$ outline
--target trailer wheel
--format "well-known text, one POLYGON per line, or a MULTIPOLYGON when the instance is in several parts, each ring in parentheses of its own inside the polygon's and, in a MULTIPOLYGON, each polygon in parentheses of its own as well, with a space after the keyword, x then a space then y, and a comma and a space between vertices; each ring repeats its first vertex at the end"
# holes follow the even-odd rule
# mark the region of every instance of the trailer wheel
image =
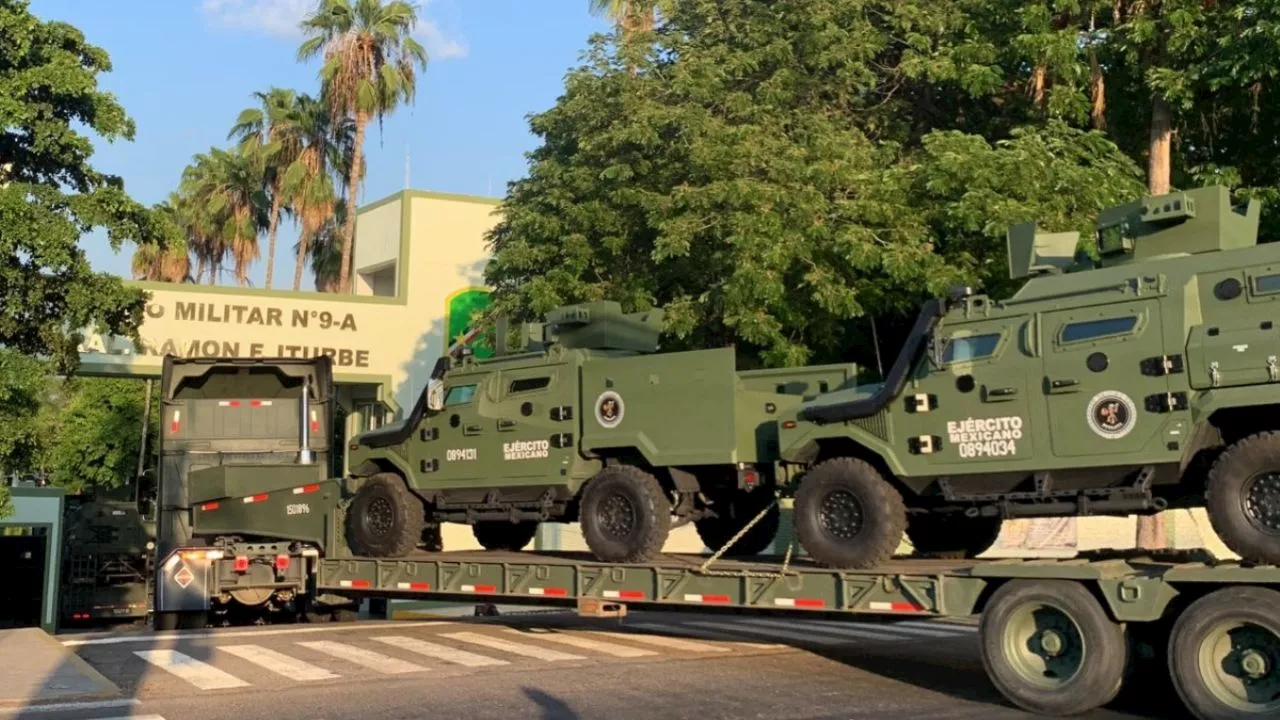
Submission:
POLYGON ((479 521, 472 526, 473 533, 478 543, 487 550, 519 551, 525 547, 536 535, 539 523, 535 521, 516 522, 504 521, 479 521))
POLYGON ((1242 439, 1230 446, 1217 460, 1209 473, 1206 496, 1206 508, 1213 527, 1229 548, 1245 559, 1271 564, 1280 564, 1280 432, 1263 432, 1242 439))
POLYGON ((749 492, 739 491, 719 497, 713 506, 720 514, 695 521, 696 530, 703 543, 714 552, 720 550, 752 520, 764 510, 764 515, 727 551, 728 555, 742 556, 757 555, 769 547, 776 537, 780 524, 780 511, 772 493, 762 489, 749 492))
POLYGON ((670 531, 671 505, 655 477, 634 466, 615 465, 604 469, 589 481, 583 493, 580 512, 580 521, 586 543, 598 559, 607 562, 643 562, 660 553, 670 531))
POLYGON ((1027 711, 1048 715, 1072 715, 1087 712, 1111 702, 1121 690, 1128 664, 1129 646, 1124 629, 1112 620, 1091 593, 1079 582, 1058 580, 1013 580, 996 590, 982 615, 980 626, 980 655, 989 678, 1008 700, 1027 711))
POLYGON ((374 557, 401 557, 412 552, 421 540, 425 526, 424 509, 421 500, 410 491, 402 478, 394 473, 379 473, 370 478, 357 492, 347 511, 347 538, 353 550, 358 554, 374 557))
POLYGON ((1195 716, 1204 720, 1273 717, 1280 715, 1280 592, 1259 587, 1229 587, 1204 596, 1188 607, 1175 622, 1169 647, 1169 669, 1179 696, 1195 716))
POLYGON ((918 554, 944 558, 974 558, 986 551, 997 541, 1002 527, 1002 517, 987 517, 969 518, 960 513, 922 513, 909 518, 905 534, 918 554))
POLYGON ((796 531, 800 544, 816 562, 830 567, 863 569, 872 567, 890 559, 901 542, 907 522, 905 508, 900 494, 867 462, 853 458, 836 458, 817 464, 801 481, 795 497, 794 512, 796 531))

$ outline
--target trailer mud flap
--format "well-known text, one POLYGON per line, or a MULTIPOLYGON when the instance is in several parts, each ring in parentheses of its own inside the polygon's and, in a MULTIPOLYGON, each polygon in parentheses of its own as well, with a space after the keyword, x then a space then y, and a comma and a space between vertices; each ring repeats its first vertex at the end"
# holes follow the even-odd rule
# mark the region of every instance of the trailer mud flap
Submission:
POLYGON ((221 550, 178 549, 171 553, 162 565, 156 588, 156 612, 207 611, 210 607, 209 587, 213 564, 224 556, 221 550))

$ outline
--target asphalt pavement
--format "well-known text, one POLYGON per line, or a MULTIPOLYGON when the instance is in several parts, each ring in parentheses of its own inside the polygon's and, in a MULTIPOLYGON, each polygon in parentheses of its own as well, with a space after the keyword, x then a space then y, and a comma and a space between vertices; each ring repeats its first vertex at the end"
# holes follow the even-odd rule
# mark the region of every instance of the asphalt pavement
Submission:
MULTIPOLYGON (((627 718, 748 718, 791 719, 907 717, 916 720, 997 720, 1035 717, 1007 705, 985 677, 978 657, 975 625, 931 620, 886 623, 757 616, 636 613, 622 620, 585 619, 567 612, 439 621, 377 621, 324 625, 288 625, 158 633, 147 632, 60 636, 56 639, 120 689, 117 697, 76 703, 36 703, 0 710, 0 719, 101 720, 129 717, 152 720, 395 718, 627 718)), ((1109 708, 1083 717, 1108 720, 1176 717, 1176 710, 1155 687, 1138 687, 1109 708)))

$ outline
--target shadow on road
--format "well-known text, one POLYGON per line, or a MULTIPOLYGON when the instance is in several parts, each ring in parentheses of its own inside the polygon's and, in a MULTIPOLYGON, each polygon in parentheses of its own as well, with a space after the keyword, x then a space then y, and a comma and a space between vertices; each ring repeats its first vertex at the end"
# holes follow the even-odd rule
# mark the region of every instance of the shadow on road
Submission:
POLYGON ((541 690, 532 687, 524 686, 521 691, 537 706, 540 712, 538 716, 541 720, 577 720, 580 716, 565 702, 541 690))

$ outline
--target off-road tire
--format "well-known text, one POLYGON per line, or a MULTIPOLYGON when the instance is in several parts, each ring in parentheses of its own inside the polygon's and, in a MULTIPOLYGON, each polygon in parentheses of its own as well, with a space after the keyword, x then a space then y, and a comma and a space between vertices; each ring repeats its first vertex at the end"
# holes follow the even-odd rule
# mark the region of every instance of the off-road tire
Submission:
MULTIPOLYGON (((1249 649, 1240 646, 1241 636, 1237 635, 1225 646, 1236 659, 1232 662, 1221 652, 1214 653, 1208 649, 1230 628, 1246 624, 1254 626, 1253 633, 1268 633, 1272 644, 1280 642, 1280 592, 1260 587, 1227 587, 1200 598, 1181 613, 1172 630, 1168 650, 1169 672, 1179 696, 1195 717, 1205 720, 1230 720, 1248 718, 1275 717, 1280 704, 1272 697, 1254 699, 1224 696, 1221 684, 1217 693, 1214 688, 1222 680, 1206 677, 1204 663, 1210 672, 1241 668, 1240 653, 1249 649)), ((1268 675, 1257 681, 1258 689, 1274 687, 1274 678, 1280 671, 1271 656, 1268 675)), ((1265 665, 1270 653, 1260 653, 1265 665)))
POLYGON ((387 472, 374 475, 359 489, 347 510, 346 521, 346 533, 348 542, 355 554, 373 557, 402 557, 414 551, 422 540, 426 523, 423 502, 407 488, 404 479, 393 473, 387 472))
POLYGON ((873 466, 863 460, 845 457, 824 461, 809 471, 799 485, 794 502, 795 529, 801 546, 816 563, 834 568, 867 569, 891 559, 901 541, 907 524, 906 510, 901 495, 873 466), (824 524, 823 505, 830 497, 846 504, 852 497, 856 512, 860 514, 860 522, 851 537, 840 537, 832 533, 838 529, 824 524))
POLYGON ((940 558, 974 558, 991 548, 998 539, 1003 522, 1001 517, 989 517, 969 518, 960 513, 922 513, 910 516, 906 530, 906 535, 917 554, 940 558))
POLYGON ((1280 564, 1280 509, 1272 500, 1270 522, 1274 527, 1264 529, 1246 512, 1246 501, 1252 481, 1263 473, 1272 472, 1277 474, 1276 478, 1264 480, 1270 483, 1280 482, 1280 432, 1263 432, 1241 439, 1229 447, 1214 464, 1209 474, 1206 492, 1206 508, 1213 528, 1231 550, 1246 560, 1270 564, 1280 564))
POLYGON ((668 537, 671 520, 671 505, 657 480, 650 474, 634 466, 616 465, 605 468, 587 483, 580 504, 579 520, 587 545, 598 559, 605 562, 635 563, 647 561, 660 553, 668 537), (631 529, 620 537, 607 525, 606 510, 620 506, 630 509, 631 529))
POLYGON ((757 555, 769 547, 776 537, 780 524, 780 511, 771 492, 763 488, 751 492, 739 491, 719 497, 712 507, 721 514, 696 520, 694 524, 698 534, 703 543, 714 552, 720 550, 749 522, 768 506, 768 511, 725 554, 729 556, 744 556, 757 555))
POLYGON ((982 662, 989 678, 1006 699, 1029 712, 1052 716, 1078 715, 1110 703, 1120 693, 1129 665, 1130 646, 1123 627, 1112 620, 1094 596, 1080 582, 1061 580, 1012 580, 1001 586, 992 596, 981 615, 979 643, 982 662), (1071 675, 1056 685, 1046 670, 1044 684, 1028 681, 1012 653, 1031 652, 1034 641, 1016 634, 1005 637, 1016 629, 1019 615, 1038 607, 1046 607, 1069 618, 1075 627, 1079 640, 1064 640, 1064 652, 1081 652, 1082 659, 1071 675))
POLYGON ((475 523, 472 527, 475 538, 480 545, 487 550, 496 551, 518 551, 524 548, 536 535, 539 523, 535 521, 514 522, 506 521, 481 521, 475 523))

